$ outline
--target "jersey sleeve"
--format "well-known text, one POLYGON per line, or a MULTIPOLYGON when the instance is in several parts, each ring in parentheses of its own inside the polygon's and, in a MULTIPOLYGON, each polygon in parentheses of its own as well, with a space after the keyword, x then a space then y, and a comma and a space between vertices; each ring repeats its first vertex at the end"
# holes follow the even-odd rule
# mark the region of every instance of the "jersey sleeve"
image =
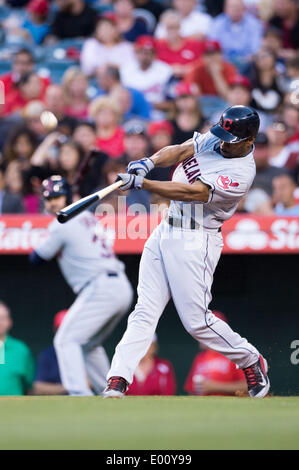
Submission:
POLYGON ((236 202, 242 198, 245 195, 249 188, 248 183, 241 177, 232 172, 226 171, 209 174, 205 175, 201 175, 197 178, 211 188, 210 191, 209 199, 207 203, 224 201, 228 202, 236 202))
POLYGON ((198 132, 194 132, 193 137, 194 151, 194 155, 198 155, 203 149, 205 145, 208 135, 209 134, 202 134, 198 132))
POLYGON ((48 228, 47 238, 38 246, 34 247, 34 251, 36 252, 38 256, 45 260, 49 260, 55 257, 59 252, 62 248, 64 243, 63 236, 63 229, 62 231, 63 226, 60 226, 57 221, 53 221, 48 228))

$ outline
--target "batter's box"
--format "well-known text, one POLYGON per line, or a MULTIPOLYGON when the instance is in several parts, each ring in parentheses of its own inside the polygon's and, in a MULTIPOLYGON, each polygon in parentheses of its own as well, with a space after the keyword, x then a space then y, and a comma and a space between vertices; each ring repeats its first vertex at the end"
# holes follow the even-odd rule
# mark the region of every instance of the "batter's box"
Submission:
POLYGON ((5 346, 3 341, 0 341, 0 365, 3 364, 1 365, 5 364, 5 346))

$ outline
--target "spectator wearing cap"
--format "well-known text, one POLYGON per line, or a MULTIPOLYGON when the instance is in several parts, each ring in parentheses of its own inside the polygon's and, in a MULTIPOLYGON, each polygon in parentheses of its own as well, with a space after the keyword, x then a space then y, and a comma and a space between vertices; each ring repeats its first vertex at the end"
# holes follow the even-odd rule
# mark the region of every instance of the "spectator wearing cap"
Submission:
POLYGON ((274 213, 279 216, 294 216, 299 217, 299 205, 295 198, 296 183, 294 179, 291 175, 284 174, 275 177, 272 182, 273 188, 273 195, 274 213))
POLYGON ((192 67, 192 68, 185 78, 187 82, 196 84, 199 90, 199 95, 210 95, 217 96, 227 101, 229 86, 229 82, 237 73, 236 68, 230 63, 224 60, 222 56, 221 47, 218 41, 212 40, 208 40, 205 45, 203 57, 198 60, 192 67))
MULTIPOLYGON (((58 363, 54 346, 53 345, 39 353, 37 360, 37 368, 33 388, 33 395, 64 395, 67 393, 62 384, 60 374, 58 363)), ((53 327, 56 334, 68 310, 60 310, 54 317, 53 327)))
MULTIPOLYGON (((124 120, 126 121, 132 118, 137 117, 141 119, 150 119, 151 106, 146 100, 142 92, 130 87, 124 87, 121 82, 119 69, 117 66, 107 65, 98 69, 96 73, 97 84, 99 88, 97 92, 97 96, 105 94, 110 94, 110 96, 124 89, 128 91, 130 96, 126 95, 127 105, 125 107, 124 120)), ((124 98, 125 94, 122 94, 122 98, 124 98)))
POLYGON ((112 158, 118 158, 122 156, 124 152, 124 130, 120 124, 121 120, 121 113, 117 102, 112 98, 108 96, 101 96, 92 101, 89 107, 89 114, 96 126, 96 147, 100 150, 108 154, 112 158))
POLYGON ((199 101, 197 98, 198 91, 196 85, 183 81, 176 84, 175 91, 174 110, 171 119, 171 123, 174 130, 172 140, 172 144, 180 144, 188 140, 193 137, 194 131, 199 131, 204 121, 203 118, 199 101))
POLYGON ((86 75, 90 76, 95 74, 97 68, 105 66, 107 64, 112 64, 119 67, 125 64, 129 64, 135 61, 134 49, 131 43, 122 39, 118 30, 114 19, 110 17, 104 16, 97 21, 93 37, 87 39, 82 48, 80 61, 82 70, 86 75))
POLYGON ((135 5, 133 0, 113 0, 114 10, 117 27, 119 32, 127 41, 134 42, 141 36, 146 35, 150 33, 145 22, 140 18, 136 18, 134 15, 134 11, 135 5))
POLYGON ((279 75, 276 66, 276 57, 273 51, 262 47, 255 56, 252 65, 252 70, 250 75, 252 86, 252 100, 251 105, 258 111, 262 111, 265 113, 272 114, 276 112, 282 100, 282 92, 279 81, 279 75))
POLYGON ((29 14, 29 18, 26 19, 22 26, 23 29, 28 32, 32 41, 36 44, 42 44, 47 36, 50 34, 50 26, 47 20, 49 9, 49 5, 47 0, 31 0, 27 6, 27 10, 29 14))
MULTIPOLYGON (((210 30, 212 22, 210 15, 201 12, 196 9, 197 4, 196 0, 173 0, 173 7, 179 14, 181 18, 181 24, 180 33, 182 37, 191 37, 194 39, 198 39, 202 40, 207 36, 210 30)), ((161 22, 158 23, 155 33, 155 37, 159 39, 164 39, 167 35, 165 25, 161 22)))
MULTIPOLYGON (((124 130, 125 134, 124 141, 124 152, 122 160, 127 165, 129 162, 143 158, 148 155, 150 149, 146 126, 143 121, 136 119, 131 119, 124 124, 124 130)), ((132 189, 127 194, 127 207, 135 203, 141 204, 146 212, 149 212, 150 208, 150 193, 145 190, 140 190, 132 189)))
POLYGON ((179 13, 174 10, 167 10, 162 15, 160 21, 165 27, 166 33, 166 37, 163 39, 158 39, 156 42, 157 56, 158 59, 171 65, 173 72, 176 77, 184 77, 190 69, 190 65, 198 59, 202 55, 204 46, 203 41, 182 37, 180 33, 181 18, 179 13))
POLYGON ((146 354, 139 363, 135 372, 132 384, 130 385, 126 395, 137 396, 149 396, 153 395, 158 396, 171 396, 176 394, 176 379, 173 367, 170 361, 157 357, 158 347, 158 342, 156 334, 146 354))
POLYGON ((137 119, 131 119, 125 123, 123 127, 125 135, 124 140, 124 154, 123 159, 127 164, 132 161, 141 159, 148 155, 150 150, 149 146, 149 142, 146 125, 144 121, 137 119))
POLYGON ((137 62, 123 66, 120 70, 121 76, 121 80, 124 86, 134 88, 143 93, 144 97, 152 105, 151 120, 157 120, 164 119, 165 113, 169 108, 169 104, 166 99, 165 89, 173 74, 172 69, 169 65, 156 59, 156 49, 154 39, 150 36, 141 36, 136 42, 135 47, 135 51, 137 62))
MULTIPOLYGON (((184 389, 191 395, 199 395, 203 396, 212 395, 234 396, 238 394, 245 394, 247 391, 247 385, 243 371, 236 368, 236 365, 227 358, 217 352, 200 345, 201 352, 196 355, 184 386, 184 389)), ((226 322, 228 322, 224 314, 218 311, 213 311, 213 314, 218 318, 226 322)))
POLYGON ((239 67, 241 73, 244 72, 253 55, 258 51, 261 45, 263 30, 262 22, 257 18, 246 10, 243 0, 225 0, 224 8, 224 12, 215 18, 211 27, 209 37, 218 41, 221 45, 224 55, 227 60, 232 61, 239 67))
POLYGON ((24 342, 12 337, 9 333, 13 326, 13 322, 10 310, 6 304, 2 301, 0 301, 0 339, 1 349, 0 378, 0 396, 19 396, 28 394, 31 390, 34 376, 35 366, 33 355, 28 347, 24 342))
POLYGON ((51 27, 51 34, 55 39, 77 38, 88 37, 93 33, 98 16, 97 12, 82 0, 57 0, 57 4, 59 8, 54 17, 51 27))
POLYGON ((270 18, 269 23, 271 26, 281 31, 282 37, 282 44, 284 49, 287 50, 298 49, 299 45, 299 39, 298 35, 299 25, 299 21, 298 2, 295 0, 274 0, 274 7, 273 16, 270 18))

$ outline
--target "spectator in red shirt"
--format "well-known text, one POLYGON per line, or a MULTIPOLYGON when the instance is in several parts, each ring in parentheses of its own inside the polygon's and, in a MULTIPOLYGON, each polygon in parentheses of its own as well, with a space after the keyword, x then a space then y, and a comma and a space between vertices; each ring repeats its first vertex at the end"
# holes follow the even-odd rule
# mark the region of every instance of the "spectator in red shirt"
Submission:
POLYGON ((89 111, 90 117, 94 120, 96 127, 96 132, 97 136, 96 143, 96 147, 106 153, 112 158, 120 158, 124 152, 124 131, 120 124, 120 114, 118 104, 110 97, 102 96, 96 99, 90 104, 89 111))
MULTIPOLYGON (((14 98, 11 98, 11 93, 15 98, 15 93, 19 90, 15 87, 22 77, 34 71, 34 59, 32 54, 28 49, 23 48, 16 52, 12 60, 12 68, 11 72, 5 74, 0 77, 1 82, 4 84, 5 94, 5 102, 9 101, 14 98)), ((49 78, 44 78, 40 77, 42 84, 43 90, 46 89, 50 82, 49 78)), ((4 107, 1 105, 2 109, 4 107)))
POLYGON ((173 72, 176 77, 183 77, 186 73, 190 71, 190 64, 199 59, 203 52, 204 48, 204 42, 202 41, 182 37, 180 33, 181 21, 179 13, 174 10, 168 10, 162 14, 160 22, 164 25, 166 32, 166 38, 164 39, 157 40, 156 45, 157 58, 160 60, 165 62, 172 66, 173 72))
POLYGON ((10 93, 6 96, 5 103, 3 109, 3 115, 6 115, 14 113, 23 109, 27 103, 33 100, 43 100, 47 86, 39 75, 33 72, 29 72, 21 77, 18 83, 11 89, 10 93))
POLYGON ((133 381, 126 394, 129 395, 137 395, 141 396, 148 395, 175 395, 176 391, 176 379, 172 365, 168 360, 161 359, 156 356, 158 347, 156 334, 147 353, 140 362, 136 370, 133 381))
MULTIPOLYGON (((243 371, 237 369, 235 365, 228 359, 217 352, 201 347, 202 351, 195 358, 185 384, 184 389, 191 395, 223 395, 234 396, 237 392, 244 393, 248 392, 245 378, 243 371)), ((217 311, 213 311, 214 315, 226 322, 226 318, 223 313, 217 311)))
POLYGON ((229 82, 237 73, 237 69, 229 62, 223 60, 220 44, 216 41, 210 40, 206 42, 203 57, 198 60, 192 67, 191 71, 187 75, 185 79, 190 83, 195 83, 198 87, 201 95, 211 95, 218 96, 225 100, 228 98, 229 82))

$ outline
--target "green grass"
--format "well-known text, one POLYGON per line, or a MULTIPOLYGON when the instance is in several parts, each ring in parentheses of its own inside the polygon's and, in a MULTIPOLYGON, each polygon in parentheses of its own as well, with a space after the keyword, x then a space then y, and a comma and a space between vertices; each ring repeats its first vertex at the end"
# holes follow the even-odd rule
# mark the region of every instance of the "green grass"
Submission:
POLYGON ((156 450, 175 449, 299 449, 299 397, 274 397, 262 399, 219 397, 129 397, 123 400, 104 400, 99 397, 82 398, 78 397, 33 397, 15 398, 0 398, 0 449, 102 449, 113 450, 152 449, 156 450))

